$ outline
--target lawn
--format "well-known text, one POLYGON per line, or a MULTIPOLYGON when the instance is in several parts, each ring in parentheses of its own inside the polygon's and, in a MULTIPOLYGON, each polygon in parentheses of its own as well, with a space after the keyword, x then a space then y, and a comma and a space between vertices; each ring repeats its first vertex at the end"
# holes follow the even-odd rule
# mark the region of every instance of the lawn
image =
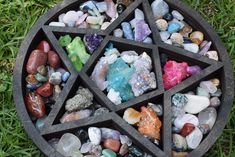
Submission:
MULTIPOLYGON (((0 0, 0 75, 0 151, 0 157, 6 157, 10 156, 19 157, 28 157, 32 156, 34 157, 43 156, 27 136, 17 116, 12 96, 12 74, 15 60, 20 44, 32 26, 39 19, 37 18, 61 0, 0 0)), ((183 0, 202 14, 215 29, 225 44, 233 64, 233 69, 235 70, 235 0, 183 0)), ((229 122, 223 132, 223 133, 216 143, 205 156, 216 157, 235 157, 235 106, 233 106, 233 110, 230 116, 229 122)))

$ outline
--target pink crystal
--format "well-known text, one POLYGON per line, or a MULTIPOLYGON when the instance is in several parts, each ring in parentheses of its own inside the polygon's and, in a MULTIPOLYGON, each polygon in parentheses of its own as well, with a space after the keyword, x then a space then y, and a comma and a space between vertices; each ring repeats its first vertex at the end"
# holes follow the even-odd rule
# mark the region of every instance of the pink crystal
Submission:
POLYGON ((187 68, 189 67, 187 63, 186 62, 178 63, 175 61, 170 61, 172 60, 168 61, 167 61, 164 67, 164 74, 163 76, 164 88, 167 90, 177 85, 183 81, 189 74, 188 75, 187 68))

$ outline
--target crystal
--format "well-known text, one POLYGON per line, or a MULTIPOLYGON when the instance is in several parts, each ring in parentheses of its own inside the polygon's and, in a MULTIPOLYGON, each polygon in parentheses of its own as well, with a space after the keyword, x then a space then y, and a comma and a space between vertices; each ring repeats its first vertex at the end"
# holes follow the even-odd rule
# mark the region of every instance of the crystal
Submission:
POLYGON ((183 45, 185 50, 195 53, 198 53, 199 51, 199 46, 197 44, 193 43, 186 43, 184 44, 183 45))
POLYGON ((130 23, 126 22, 122 22, 121 24, 123 32, 124 32, 124 36, 125 38, 130 40, 134 40, 134 36, 130 23))
POLYGON ((202 124, 208 124, 210 127, 211 130, 214 125, 217 117, 217 112, 215 108, 213 107, 209 107, 199 113, 198 115, 199 123, 202 124))
POLYGON ((209 50, 212 44, 211 40, 210 42, 209 42, 204 46, 202 48, 199 53, 199 54, 203 55, 207 55, 206 54, 209 50))
POLYGON ((74 121, 81 119, 87 118, 91 116, 92 112, 91 110, 87 109, 83 110, 82 110, 74 112, 65 112, 65 113, 60 120, 61 123, 69 122, 74 121))
POLYGON ((126 109, 124 113, 123 118, 126 122, 132 125, 133 125, 139 122, 141 117, 141 113, 132 108, 127 108, 129 109, 126 109))
POLYGON ((84 38, 84 42, 86 46, 90 52, 91 53, 93 53, 97 48, 98 50, 98 48, 103 40, 103 37, 99 35, 95 34, 88 34, 90 35, 85 35, 84 38))
POLYGON ((173 10, 172 13, 173 17, 177 19, 178 20, 183 21, 184 19, 184 18, 181 13, 180 14, 177 10, 173 10))
POLYGON ((184 124, 183 128, 181 130, 181 134, 184 138, 185 137, 191 133, 195 128, 195 126, 194 125, 190 123, 185 123, 187 124, 184 124))
POLYGON ((64 35, 66 36, 62 36, 59 38, 59 42, 62 47, 66 47, 67 46, 72 42, 72 37, 71 39, 70 35, 64 35))
POLYGON ((178 129, 182 129, 183 127, 186 123, 190 123, 194 125, 194 126, 198 126, 199 124, 198 118, 194 115, 190 114, 184 114, 183 116, 179 116, 175 119, 174 123, 175 127, 180 128, 178 129))
POLYGON ((113 33, 114 36, 120 38, 123 36, 123 31, 119 28, 117 29, 115 29, 113 33))
POLYGON ((151 34, 151 31, 147 23, 143 20, 138 20, 136 23, 135 32, 134 30, 135 34, 135 41, 142 41, 148 36, 151 34))

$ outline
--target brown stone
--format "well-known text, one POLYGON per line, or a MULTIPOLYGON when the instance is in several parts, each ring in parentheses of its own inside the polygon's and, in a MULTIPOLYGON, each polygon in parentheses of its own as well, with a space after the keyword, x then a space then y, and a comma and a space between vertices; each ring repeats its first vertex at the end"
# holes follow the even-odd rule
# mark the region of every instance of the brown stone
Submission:
POLYGON ((191 133, 195 128, 195 126, 194 125, 190 123, 185 123, 187 124, 184 124, 183 128, 181 130, 181 134, 184 138, 185 137, 191 133))
POLYGON ((114 152, 118 152, 120 147, 120 145, 121 145, 119 140, 110 139, 106 139, 103 144, 105 148, 113 150, 114 152))
POLYGON ((51 50, 50 44, 46 41, 44 40, 42 40, 37 47, 37 49, 41 50, 42 51, 47 53, 48 52, 51 50))
POLYGON ((172 151, 172 156, 175 157, 186 157, 188 154, 188 152, 178 152, 172 151))
POLYGON ((37 93, 44 97, 48 97, 52 95, 53 93, 53 85, 52 85, 48 82, 45 83, 40 87, 36 90, 37 93))
POLYGON ((122 156, 126 155, 129 151, 128 145, 127 144, 123 144, 120 149, 119 152, 120 155, 122 156))
POLYGON ((50 66, 56 69, 60 67, 61 66, 61 62, 60 58, 57 53, 53 51, 49 51, 48 54, 48 62, 50 66))
POLYGON ((33 52, 31 53, 26 66, 27 72, 30 74, 36 74, 37 72, 37 68, 42 65, 45 65, 47 61, 47 54, 40 50, 33 50, 35 51, 31 51, 33 52))
POLYGON ((26 82, 29 84, 37 84, 38 82, 35 77, 34 75, 30 74, 26 77, 26 82))
POLYGON ((31 114, 35 117, 38 118, 43 118, 41 117, 45 116, 46 112, 45 105, 42 97, 36 93, 34 92, 30 92, 32 93, 27 93, 25 97, 25 101, 26 107, 31 114))

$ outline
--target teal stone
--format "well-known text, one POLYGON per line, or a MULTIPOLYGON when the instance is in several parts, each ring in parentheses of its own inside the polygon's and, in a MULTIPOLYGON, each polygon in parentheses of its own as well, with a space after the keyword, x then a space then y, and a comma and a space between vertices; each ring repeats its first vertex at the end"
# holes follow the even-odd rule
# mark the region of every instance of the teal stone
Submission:
POLYGON ((180 93, 176 93, 172 98, 172 104, 177 107, 182 108, 188 103, 188 99, 185 95, 180 93))
POLYGON ((47 116, 44 116, 44 117, 37 120, 35 125, 38 130, 41 131, 44 125, 47 118, 47 116))
POLYGON ((47 82, 48 80, 48 78, 44 76, 39 73, 38 72, 35 76, 36 80, 40 82, 47 82))
POLYGON ((116 153, 109 149, 103 149, 102 154, 104 157, 116 157, 117 156, 116 153))
POLYGON ((132 146, 129 147, 129 153, 135 156, 136 157, 143 157, 144 153, 142 150, 137 147, 132 145, 132 146))
POLYGON ((167 31, 170 33, 174 33, 180 30, 180 26, 181 27, 179 23, 173 22, 169 24, 167 31))
POLYGON ((107 76, 108 85, 107 90, 113 89, 118 92, 119 92, 121 97, 123 101, 127 101, 135 97, 133 93, 130 85, 128 82, 130 78, 135 71, 135 69, 134 67, 130 67, 125 63, 123 59, 119 58, 114 62, 114 63, 110 65, 107 76))
POLYGON ((214 97, 219 97, 223 94, 222 93, 221 89, 216 89, 218 90, 214 93, 211 93, 211 96, 214 97))
POLYGON ((210 98, 210 93, 206 90, 204 88, 198 87, 197 86, 196 95, 200 96, 204 96, 210 98))

